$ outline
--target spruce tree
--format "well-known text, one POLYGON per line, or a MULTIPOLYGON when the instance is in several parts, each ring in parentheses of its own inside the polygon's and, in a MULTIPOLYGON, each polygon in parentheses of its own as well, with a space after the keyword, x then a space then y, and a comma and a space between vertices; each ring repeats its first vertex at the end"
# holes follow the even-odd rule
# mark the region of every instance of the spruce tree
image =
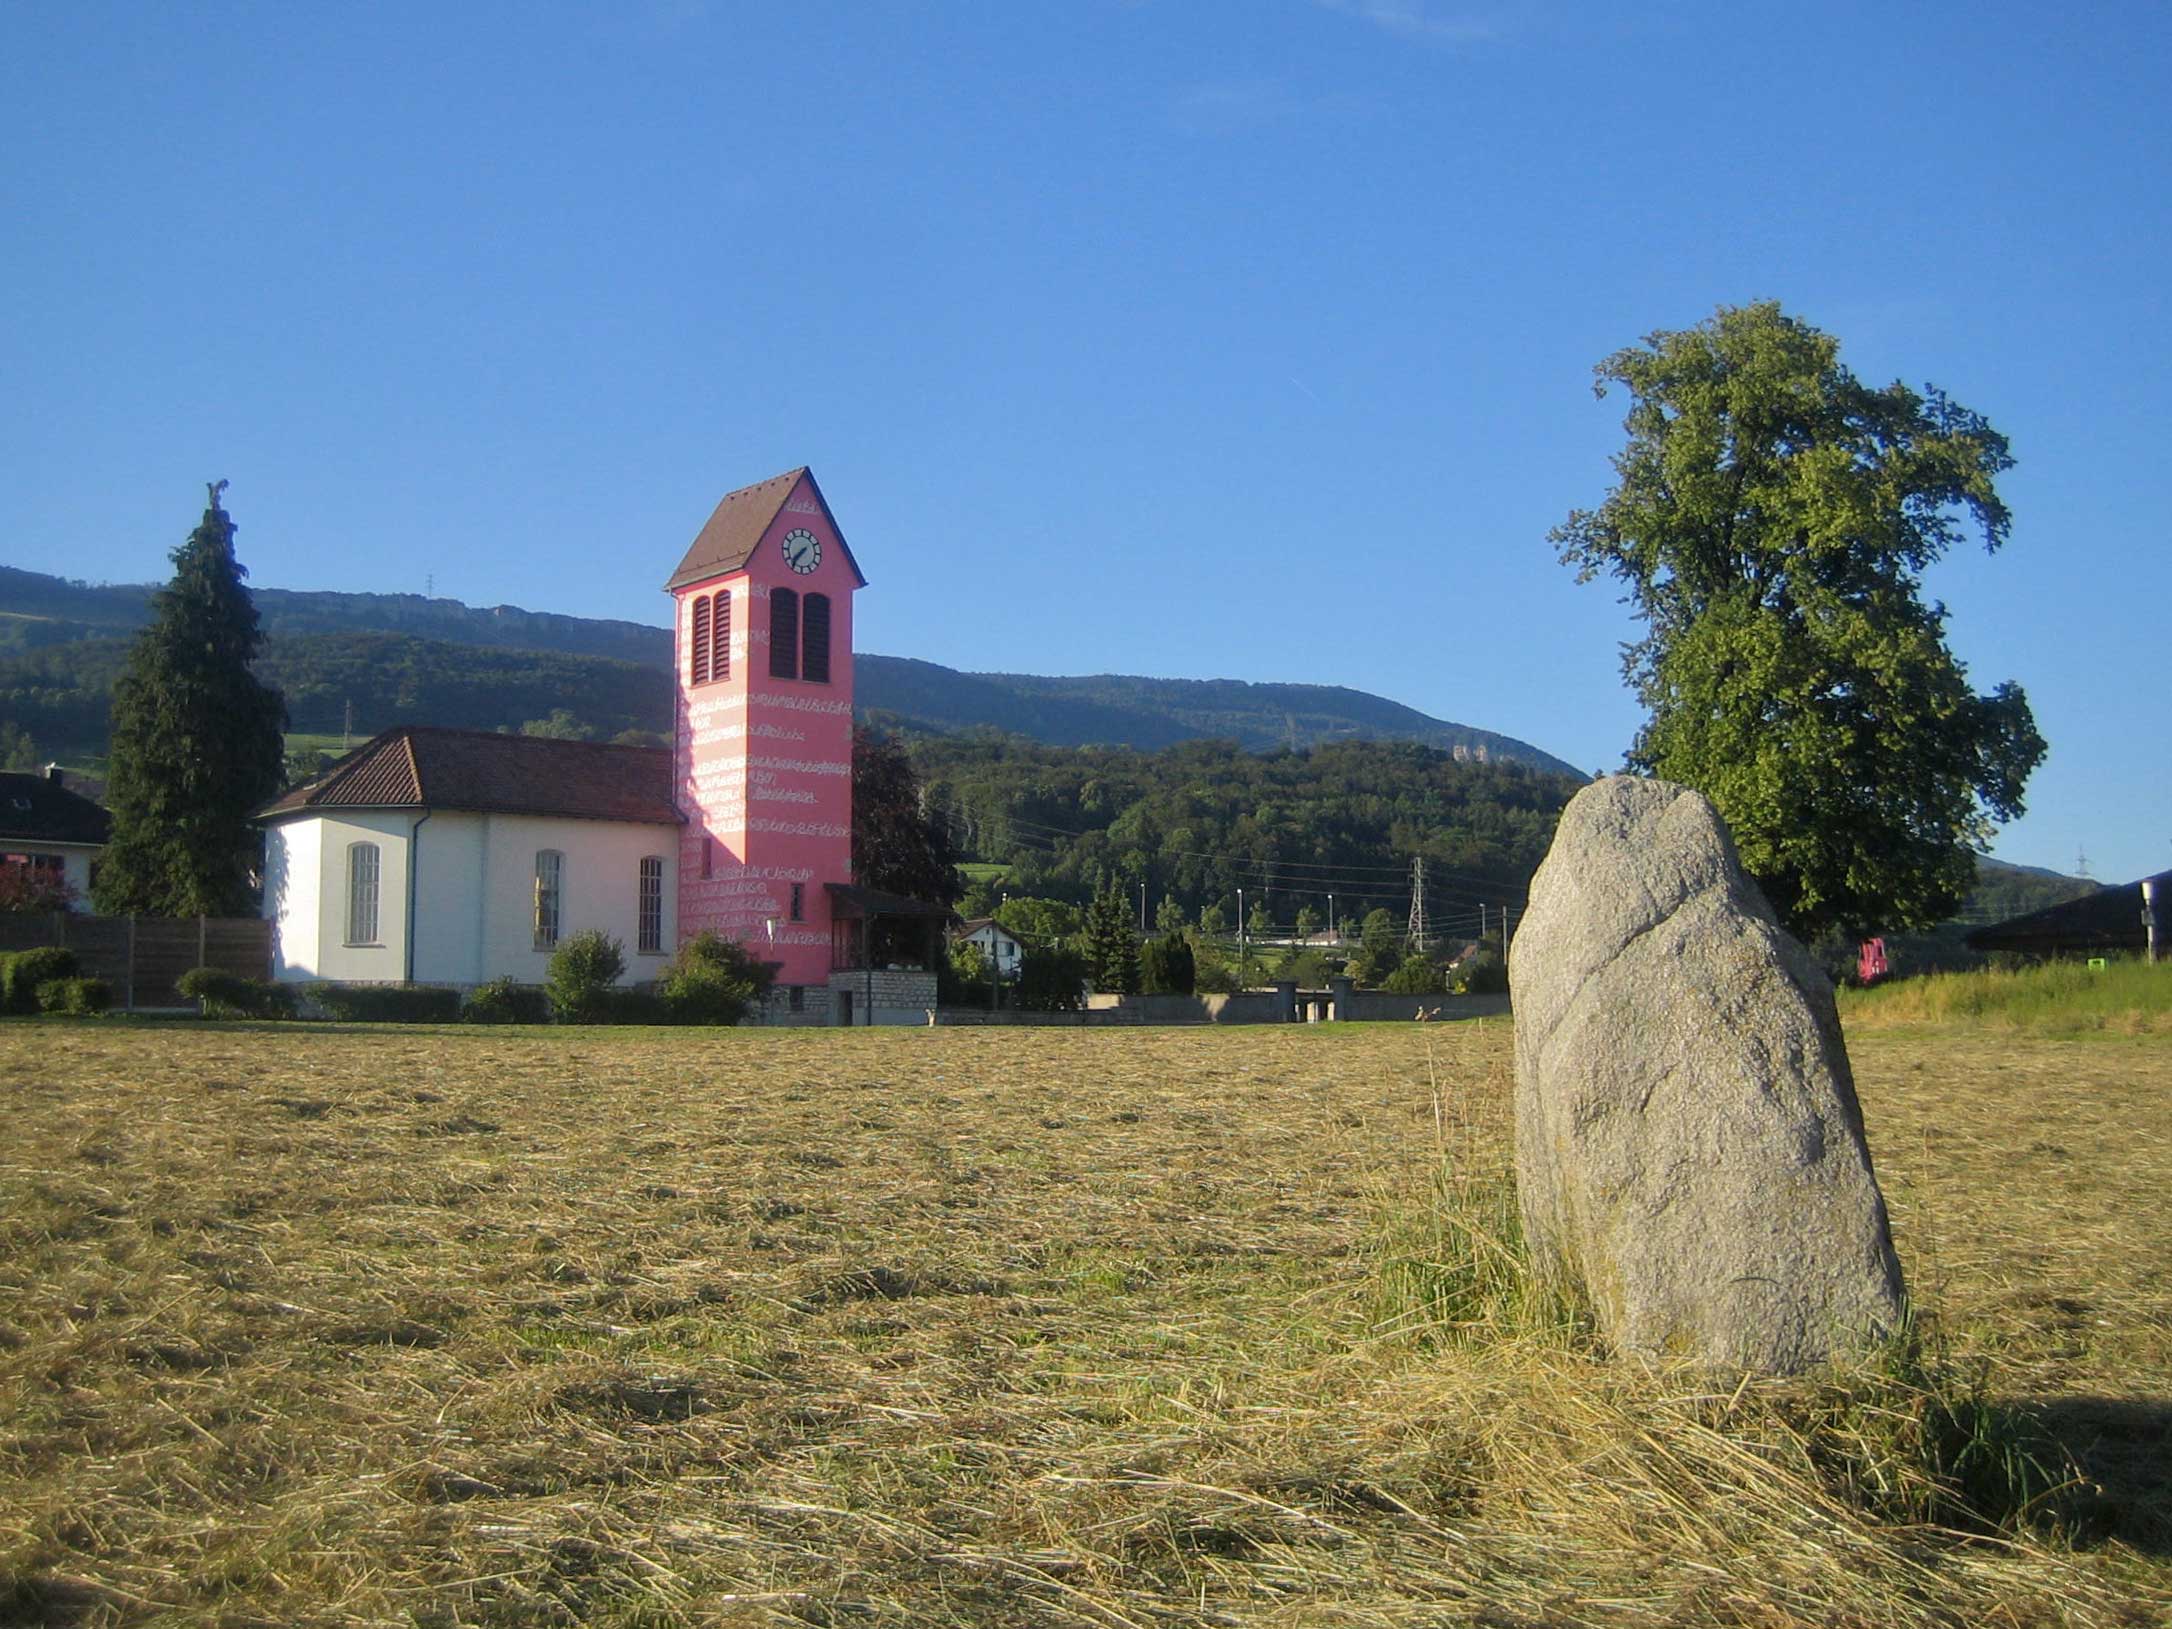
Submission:
POLYGON ((258 841, 248 813, 281 789, 285 708, 281 694, 258 681, 250 669, 262 641, 258 617, 233 550, 234 524, 219 502, 224 481, 213 484, 203 520, 173 555, 175 577, 153 600, 153 621, 137 640, 113 691, 109 786, 113 830, 93 890, 100 911, 180 916, 250 914, 255 909, 252 876, 258 841))
POLYGON ((1112 884, 1098 892, 1088 908, 1085 930, 1086 954, 1091 981, 1097 993, 1138 993, 1141 983, 1138 943, 1132 927, 1127 902, 1112 884))

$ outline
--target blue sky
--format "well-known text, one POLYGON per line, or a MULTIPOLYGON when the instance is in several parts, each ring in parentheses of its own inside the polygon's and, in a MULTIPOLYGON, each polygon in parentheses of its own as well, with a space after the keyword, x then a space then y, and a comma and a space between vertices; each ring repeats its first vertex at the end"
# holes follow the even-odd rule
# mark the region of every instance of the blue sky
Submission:
POLYGON ((242 557, 259 585, 415 592, 662 623, 661 581, 723 491, 810 462, 872 583, 858 606, 860 648, 974 668, 1342 683, 1527 740, 1589 768, 1616 767, 1639 721, 1617 663, 1633 627, 1609 586, 1577 587, 1545 533, 1606 491, 1624 403, 1592 397, 1592 364, 1645 334, 1762 297, 1835 334, 1865 379, 1937 383, 2012 438, 2011 545, 1950 556, 1928 579, 1978 687, 2020 681, 2053 749, 1999 855, 2119 881, 2172 865, 2161 671, 2172 573, 2161 538, 2172 15, 2163 5, 1429 4, 1422 0, 1040 0, 914 5, 635 0, 619 5, 15 5, 0 14, 0 345, 12 564, 105 582, 161 579, 211 477, 229 477, 242 557))

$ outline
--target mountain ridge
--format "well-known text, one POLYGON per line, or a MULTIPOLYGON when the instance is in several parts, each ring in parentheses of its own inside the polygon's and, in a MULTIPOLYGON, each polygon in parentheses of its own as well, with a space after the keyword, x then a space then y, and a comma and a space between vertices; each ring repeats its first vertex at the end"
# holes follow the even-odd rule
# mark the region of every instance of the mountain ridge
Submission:
MULTIPOLYGON (((990 727, 1055 746, 1122 745, 1149 750, 1191 739, 1228 739, 1251 751, 1303 748, 1340 740, 1411 740, 1475 761, 1514 762, 1583 779, 1585 771, 1518 738, 1422 713, 1399 702, 1348 686, 1110 674, 1063 676, 969 672, 923 659, 859 653, 856 660, 858 710, 874 722, 950 732, 990 727)), ((264 630, 287 654, 318 638, 333 652, 364 634, 503 653, 530 652, 564 661, 598 660, 669 672, 672 636, 666 627, 413 595, 257 587, 252 590, 264 630)), ((0 565, 0 652, 26 653, 125 635, 147 622, 158 585, 85 583, 0 565)), ((612 695, 631 693, 626 674, 597 670, 612 695)), ((583 686, 571 681, 563 705, 579 714, 583 686)), ((668 729, 667 715, 642 727, 668 729)), ((387 717, 372 726, 420 720, 387 717)), ((519 707, 534 706, 530 685, 519 707)))

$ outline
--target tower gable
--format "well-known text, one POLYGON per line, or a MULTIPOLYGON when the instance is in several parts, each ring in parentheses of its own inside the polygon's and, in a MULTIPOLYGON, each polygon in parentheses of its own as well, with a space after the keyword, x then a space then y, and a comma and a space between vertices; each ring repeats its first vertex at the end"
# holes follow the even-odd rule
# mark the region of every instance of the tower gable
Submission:
POLYGON ((866 584, 811 471, 805 466, 724 495, 665 586, 671 592, 747 569, 767 542, 772 546, 792 529, 789 518, 798 514, 821 521, 819 534, 833 542, 853 589, 866 584))

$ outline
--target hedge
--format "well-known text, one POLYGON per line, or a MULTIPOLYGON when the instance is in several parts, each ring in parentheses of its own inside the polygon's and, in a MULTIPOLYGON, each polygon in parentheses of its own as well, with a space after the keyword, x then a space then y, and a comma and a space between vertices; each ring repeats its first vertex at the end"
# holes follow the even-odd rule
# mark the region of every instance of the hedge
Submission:
POLYGON ((198 966, 183 974, 175 986, 179 994, 198 1001, 205 1018, 293 1019, 298 1009, 298 999, 292 987, 274 982, 257 980, 214 968, 198 966))
POLYGON ((320 982, 305 987, 309 999, 332 1019, 350 1022, 417 1023, 450 1023, 462 1017, 462 992, 448 987, 407 984, 348 984, 320 982))
POLYGON ((543 1024, 550 1022, 551 1010, 548 994, 541 986, 522 984, 510 978, 500 978, 472 989, 461 1005, 460 1015, 465 1022, 493 1024, 543 1024))
POLYGON ((81 1016, 92 1016, 103 1013, 111 1007, 114 998, 110 984, 102 978, 78 976, 50 979, 39 985, 36 993, 39 1007, 42 1012, 81 1016))

